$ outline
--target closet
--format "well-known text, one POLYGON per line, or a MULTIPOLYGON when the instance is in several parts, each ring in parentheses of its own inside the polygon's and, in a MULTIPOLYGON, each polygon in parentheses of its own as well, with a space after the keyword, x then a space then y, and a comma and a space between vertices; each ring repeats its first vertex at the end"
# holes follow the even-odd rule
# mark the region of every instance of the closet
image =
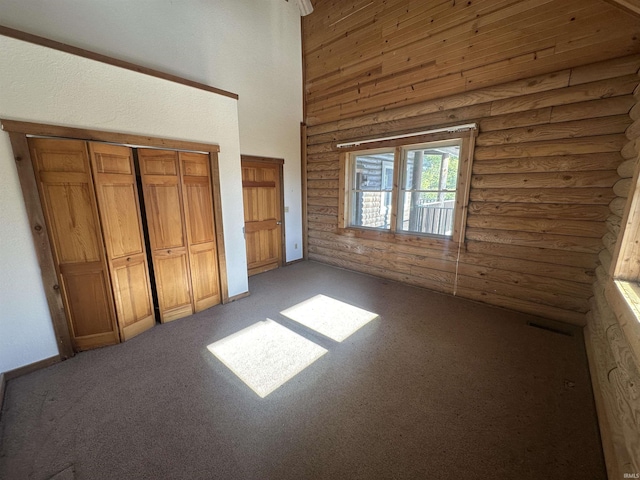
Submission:
POLYGON ((160 317, 163 322, 186 316, 220 303, 220 294, 217 271, 213 269, 217 262, 212 196, 208 156, 204 154, 158 150, 140 149, 138 155, 147 216, 152 257, 157 286, 160 317))
POLYGON ((210 165, 208 154, 151 149, 65 139, 29 138, 28 143, 61 293, 73 347, 78 351, 117 343, 128 339, 154 326, 156 322, 154 308, 161 323, 177 319, 220 303, 221 299, 210 165), (142 185, 143 195, 139 195, 138 182, 142 185))

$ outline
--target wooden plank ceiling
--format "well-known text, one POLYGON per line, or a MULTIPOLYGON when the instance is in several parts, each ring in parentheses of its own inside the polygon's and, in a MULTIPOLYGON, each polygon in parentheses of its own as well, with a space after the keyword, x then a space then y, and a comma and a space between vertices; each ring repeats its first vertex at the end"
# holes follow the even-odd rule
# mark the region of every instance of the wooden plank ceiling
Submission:
POLYGON ((303 19, 304 36, 306 107, 307 125, 314 125, 406 105, 621 56, 640 51, 640 23, 638 17, 619 7, 601 0, 314 0, 314 13, 303 19))

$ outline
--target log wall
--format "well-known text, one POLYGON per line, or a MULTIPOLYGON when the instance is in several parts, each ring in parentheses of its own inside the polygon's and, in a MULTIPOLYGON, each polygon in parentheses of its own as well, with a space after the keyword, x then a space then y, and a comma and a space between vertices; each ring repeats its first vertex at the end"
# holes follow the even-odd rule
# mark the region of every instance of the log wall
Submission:
MULTIPOLYGON (((640 168, 640 87, 635 90, 636 103, 630 112, 630 117, 635 122, 626 129, 626 140, 622 150, 623 162, 616 168, 619 178, 614 187, 615 196, 609 205, 610 212, 606 222, 608 230, 603 237, 603 248, 598 255, 601 265, 596 268, 596 280, 593 287, 594 296, 590 301, 591 309, 587 316, 588 324, 585 330, 585 338, 609 478, 623 478, 625 474, 638 474, 640 470, 640 324, 611 278, 612 266, 620 247, 622 219, 625 215, 625 210, 631 207, 630 196, 639 194, 638 175, 640 168)), ((639 211, 635 210, 629 215, 636 218, 629 223, 637 228, 639 211)))
POLYGON ((618 7, 599 0, 313 0, 314 12, 303 20, 307 122, 310 126, 449 96, 455 94, 638 52, 640 27, 637 17, 618 7))
POLYGON ((616 196, 614 188, 623 188, 617 168, 626 168, 621 151, 627 143, 625 132, 632 121, 628 113, 635 103, 633 93, 638 83, 639 55, 633 55, 498 85, 401 108, 307 127, 307 202, 308 252, 311 259, 436 290, 477 300, 584 326, 604 236, 619 227, 619 221, 612 217, 609 205, 616 196), (480 125, 474 155, 465 243, 459 253, 455 245, 443 246, 442 242, 413 235, 388 235, 338 228, 339 174, 341 155, 335 143, 410 132, 475 121, 480 125))
POLYGON ((583 326, 605 454, 610 479, 640 471, 640 324, 621 300, 609 275, 629 197, 640 160, 640 94, 638 86, 640 23, 627 2, 591 0, 433 0, 418 2, 402 0, 314 0, 314 13, 302 20, 305 85, 305 129, 306 252, 310 259, 448 293, 583 326), (339 228, 340 172, 341 155, 335 144, 471 122, 480 124, 473 164, 465 243, 460 251, 452 244, 413 235, 388 235, 339 228))

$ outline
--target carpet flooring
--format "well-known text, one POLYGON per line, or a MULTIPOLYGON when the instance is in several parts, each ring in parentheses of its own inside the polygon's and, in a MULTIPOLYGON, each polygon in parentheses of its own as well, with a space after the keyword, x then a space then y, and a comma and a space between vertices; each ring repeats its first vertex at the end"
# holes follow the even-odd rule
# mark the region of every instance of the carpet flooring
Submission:
POLYGON ((556 326, 549 321, 315 263, 303 262, 250 278, 250 297, 157 327, 125 343, 79 354, 72 359, 8 382, 0 424, 0 478, 5 479, 407 479, 602 479, 606 477, 581 329, 562 325, 563 334, 530 326, 529 322, 556 326), (262 399, 206 347, 268 318, 328 351, 262 399), (340 343, 284 316, 280 312, 320 294, 379 315, 340 343))

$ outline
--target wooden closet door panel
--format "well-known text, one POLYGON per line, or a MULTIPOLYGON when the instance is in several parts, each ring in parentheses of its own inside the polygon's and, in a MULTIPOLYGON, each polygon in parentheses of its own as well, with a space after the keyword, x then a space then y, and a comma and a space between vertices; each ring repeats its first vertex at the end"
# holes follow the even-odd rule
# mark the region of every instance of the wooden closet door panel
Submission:
POLYGON ((64 291, 71 315, 72 329, 75 337, 87 337, 110 333, 113 329, 110 306, 104 292, 110 285, 100 262, 93 262, 84 264, 66 265, 61 266, 61 276, 64 286, 64 291))
POLYGON ((213 212, 212 193, 208 177, 195 177, 183 176, 183 189, 185 212, 187 231, 187 237, 189 244, 198 244, 208 242, 213 242, 215 239, 215 232, 213 218, 213 212))
POLYGON ((138 204, 137 189, 135 183, 135 177, 131 176, 131 179, 121 179, 126 175, 102 175, 98 174, 96 184, 98 201, 107 250, 110 258, 118 258, 129 255, 144 253, 144 242, 141 227, 141 221, 138 204))
POLYGON ((153 307, 153 302, 150 289, 150 281, 146 254, 117 259, 112 262, 112 279, 119 325, 124 341, 147 330, 155 325, 155 319, 153 307))
POLYGON ((84 182, 50 183, 44 174, 42 189, 52 229, 56 234, 52 235, 60 264, 92 262, 101 261, 101 248, 99 227, 92 206, 92 186, 87 183, 87 178, 84 182))
POLYGON ((110 271, 115 302, 118 324, 122 338, 126 340, 154 326, 155 322, 152 297, 135 175, 132 152, 128 147, 97 143, 90 143, 89 148, 95 183, 99 210, 110 271))
POLYGON ((138 156, 142 181, 147 223, 152 253, 155 281, 158 297, 161 321, 164 322, 180 318, 193 313, 191 281, 182 199, 182 191, 178 163, 178 153, 173 151, 138 149, 138 156))
POLYGON ((196 312, 209 308, 220 303, 221 299, 219 284, 219 279, 217 269, 217 252, 215 242, 191 246, 190 249, 190 260, 195 309, 196 312))
POLYGON ((186 226, 195 312, 200 311, 220 303, 221 299, 218 268, 218 258, 217 254, 212 190, 208 155, 184 152, 180 152, 179 157, 181 169, 183 201, 186 222, 186 226))
POLYGON ((48 231, 52 241, 53 255, 59 279, 63 301, 75 351, 118 343, 119 339, 110 282, 98 216, 95 195, 86 143, 81 141, 31 138, 29 142, 33 163, 48 231))
POLYGON ((193 314, 190 274, 186 247, 177 251, 159 252, 154 256, 154 268, 158 297, 164 322, 169 321, 193 314))
POLYGON ((152 250, 186 246, 184 231, 184 225, 181 204, 181 195, 178 177, 162 178, 155 176, 145 177, 145 202, 152 250))

